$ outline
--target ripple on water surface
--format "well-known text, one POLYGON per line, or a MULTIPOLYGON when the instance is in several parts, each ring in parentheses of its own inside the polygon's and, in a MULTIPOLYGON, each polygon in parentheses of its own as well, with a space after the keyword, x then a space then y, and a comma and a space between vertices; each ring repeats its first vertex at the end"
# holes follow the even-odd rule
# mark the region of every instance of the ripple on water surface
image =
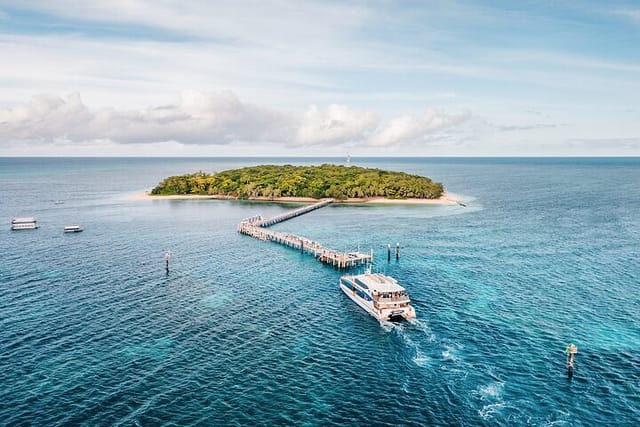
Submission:
POLYGON ((236 234, 236 220, 259 213, 273 214, 286 209, 278 205, 205 201, 152 202, 127 199, 121 195, 152 186, 164 176, 198 170, 218 170, 244 164, 236 159, 115 160, 70 162, 63 168, 51 160, 31 169, 5 164, 0 169, 0 186, 4 190, 0 213, 5 219, 24 211, 37 216, 43 227, 28 233, 0 232, 0 385, 0 420, 8 425, 469 425, 640 425, 639 400, 640 297, 636 291, 640 255, 638 161, 497 160, 439 159, 369 160, 369 165, 426 174, 444 182, 452 192, 471 195, 468 208, 332 206, 274 227, 309 237, 338 249, 374 248, 378 267, 407 286, 419 318, 407 324, 378 323, 344 295, 336 285, 341 273, 287 248, 236 234), (564 347, 571 340, 580 347, 573 381, 566 378, 564 347), (401 242, 402 259, 386 263, 386 246, 401 242), (69 237, 62 234, 62 226, 80 222, 86 231, 69 237), (170 274, 165 273, 162 256, 168 248, 172 253, 170 274), (53 193, 65 205, 43 204, 53 193), (65 179, 71 168, 74 180, 65 179))

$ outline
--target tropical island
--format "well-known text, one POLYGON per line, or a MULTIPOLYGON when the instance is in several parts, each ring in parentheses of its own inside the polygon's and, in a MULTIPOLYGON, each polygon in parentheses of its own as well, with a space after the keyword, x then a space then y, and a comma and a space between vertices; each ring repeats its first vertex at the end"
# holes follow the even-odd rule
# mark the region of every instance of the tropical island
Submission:
POLYGON ((391 200, 422 199, 437 200, 444 196, 444 186, 426 177, 399 172, 363 167, 324 164, 319 166, 265 165, 247 167, 210 174, 199 172, 166 178, 149 193, 154 196, 201 196, 253 200, 312 199, 333 198, 338 201, 361 200, 380 198, 391 200))

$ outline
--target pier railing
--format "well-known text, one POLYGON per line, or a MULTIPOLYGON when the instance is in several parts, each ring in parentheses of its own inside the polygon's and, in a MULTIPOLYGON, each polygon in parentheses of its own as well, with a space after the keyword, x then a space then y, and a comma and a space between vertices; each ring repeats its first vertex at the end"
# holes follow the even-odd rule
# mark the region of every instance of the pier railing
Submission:
POLYGON ((335 199, 329 198, 316 203, 301 207, 301 208, 291 210, 270 218, 262 218, 253 224, 260 227, 267 227, 287 220, 326 206, 332 203, 335 199))
POLYGON ((237 231, 243 234, 265 241, 272 241, 298 250, 302 253, 311 254, 320 261, 338 268, 350 268, 372 262, 372 254, 368 254, 357 252, 342 252, 323 247, 321 244, 310 239, 289 233, 271 230, 266 228, 270 226, 321 208, 326 206, 333 202, 333 199, 326 199, 319 202, 286 212, 271 218, 264 218, 260 216, 256 216, 244 219, 238 224, 237 231))

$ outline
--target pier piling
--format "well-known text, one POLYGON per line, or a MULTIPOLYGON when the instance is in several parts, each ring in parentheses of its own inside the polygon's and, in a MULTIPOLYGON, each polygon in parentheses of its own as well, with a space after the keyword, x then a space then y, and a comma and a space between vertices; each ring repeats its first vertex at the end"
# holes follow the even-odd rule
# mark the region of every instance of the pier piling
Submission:
POLYGON ((391 258, 391 246, 392 245, 388 244, 387 257, 387 261, 390 262, 391 258))
POLYGON ((576 353, 577 355, 578 349, 576 345, 575 344, 571 343, 570 343, 566 349, 565 352, 567 355, 567 374, 569 379, 573 377, 575 358, 576 353))
POLYGON ((304 214, 323 207, 333 202, 333 199, 326 199, 320 202, 289 211, 271 218, 263 218, 260 216, 256 216, 244 219, 238 224, 237 231, 243 234, 265 241, 271 241, 300 250, 301 253, 306 253, 311 254, 320 261, 340 269, 344 269, 366 264, 372 262, 373 258, 373 254, 366 254, 359 251, 355 252, 340 252, 336 250, 324 248, 320 243, 311 240, 307 238, 288 233, 268 229, 270 226, 304 214))
POLYGON ((169 272, 169 267, 170 251, 167 251, 164 256, 165 264, 165 268, 167 275, 169 272))
POLYGON ((397 243, 396 248, 396 260, 399 260, 400 254, 400 245, 401 244, 397 243))

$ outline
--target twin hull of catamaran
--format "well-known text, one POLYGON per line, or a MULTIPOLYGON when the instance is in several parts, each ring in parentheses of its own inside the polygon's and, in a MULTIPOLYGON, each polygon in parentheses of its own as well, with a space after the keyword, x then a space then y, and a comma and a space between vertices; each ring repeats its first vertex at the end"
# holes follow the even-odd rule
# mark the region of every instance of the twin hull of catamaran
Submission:
POLYGON ((17 218, 13 218, 11 224, 11 230, 31 230, 39 228, 37 222, 34 217, 19 217, 17 218))
POLYGON ((394 278, 378 273, 365 272, 367 273, 356 275, 346 275, 340 278, 340 287, 348 297, 374 317, 381 321, 386 320, 390 320, 411 319, 416 317, 414 308, 410 304, 410 300, 409 296, 404 288, 398 284, 394 278))

